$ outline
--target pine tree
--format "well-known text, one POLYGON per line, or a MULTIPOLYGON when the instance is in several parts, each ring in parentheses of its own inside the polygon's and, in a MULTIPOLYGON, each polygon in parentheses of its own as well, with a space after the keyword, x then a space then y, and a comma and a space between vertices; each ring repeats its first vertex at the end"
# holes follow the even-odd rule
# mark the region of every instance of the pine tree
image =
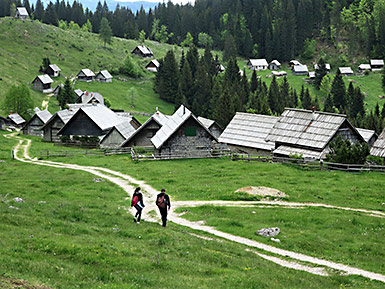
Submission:
POLYGON ((256 93, 254 92, 256 91, 258 87, 258 82, 256 69, 255 71, 254 69, 251 77, 251 80, 250 89, 252 93, 256 93))
POLYGON ((321 84, 322 80, 325 75, 327 75, 327 71, 325 63, 323 58, 321 57, 319 61, 318 60, 317 68, 315 71, 315 77, 314 82, 315 86, 319 91, 321 84))
POLYGON ((309 90, 310 89, 306 88, 303 99, 302 106, 303 108, 308 110, 312 109, 312 101, 309 90))
POLYGON ((340 110, 344 107, 346 106, 346 90, 344 82, 342 78, 342 76, 339 70, 338 69, 335 77, 332 83, 331 93, 333 98, 333 102, 335 107, 340 110))
POLYGON ((213 81, 213 86, 211 94, 212 94, 211 96, 208 113, 208 117, 213 119, 215 118, 214 115, 215 109, 217 105, 220 95, 221 97, 222 90, 222 86, 219 81, 216 77, 213 81))
POLYGON ((353 109, 353 102, 355 101, 356 91, 353 86, 353 84, 354 83, 350 82, 348 88, 346 96, 346 104, 349 117, 350 116, 354 118, 355 117, 354 112, 352 115, 353 109))
POLYGON ((42 3, 41 0, 37 0, 36 3, 36 4, 33 16, 34 16, 34 19, 41 20, 43 19, 44 13, 44 8, 42 3))
POLYGON ((44 15, 42 19, 43 24, 44 23, 53 25, 58 26, 58 18, 54 5, 50 2, 47 7, 44 13, 44 15))
POLYGON ((270 109, 274 114, 281 114, 284 108, 284 104, 283 106, 282 103, 279 98, 280 91, 279 90, 279 86, 276 80, 276 77, 274 76, 270 85, 268 92, 268 102, 270 109))
POLYGON ((228 61, 232 58, 235 58, 237 55, 237 49, 236 44, 234 38, 231 34, 230 32, 227 32, 225 37, 224 46, 223 56, 223 60, 227 62, 228 61))
POLYGON ((62 90, 62 93, 60 93, 58 98, 59 104, 62 109, 66 108, 67 104, 75 103, 76 100, 74 92, 72 88, 72 86, 71 82, 69 78, 68 77, 65 81, 64 86, 62 90))
POLYGON ((155 84, 159 86, 156 88, 159 94, 161 99, 171 103, 175 102, 175 97, 178 93, 179 79, 180 75, 177 63, 175 57, 174 51, 172 49, 167 52, 165 57, 161 63, 160 61, 159 71, 158 69, 157 78, 155 84))
POLYGON ((295 107, 290 98, 290 85, 285 76, 280 87, 280 96, 281 102, 284 107, 288 106, 291 107, 295 107))
POLYGON ((334 112, 333 103, 333 102, 331 94, 328 94, 326 98, 324 103, 324 107, 323 111, 326 112, 334 112))
POLYGON ((194 82, 191 71, 190 65, 188 61, 186 61, 183 66, 180 79, 182 92, 186 100, 186 104, 187 106, 192 107, 194 94, 193 88, 194 82))
POLYGON ((178 88, 177 94, 175 98, 175 100, 174 111, 175 111, 182 105, 184 105, 188 107, 186 99, 183 93, 181 83, 179 83, 178 88))
POLYGON ((196 46, 191 46, 193 47, 190 47, 186 55, 186 60, 184 61, 188 61, 190 65, 191 72, 193 79, 194 79, 199 63, 199 55, 196 46))
POLYGON ((263 84, 259 84, 256 94, 257 98, 256 111, 256 113, 266 115, 271 115, 271 110, 269 106, 267 94, 268 94, 268 90, 266 85, 264 81, 263 84))
POLYGON ((196 115, 202 116, 204 117, 208 117, 209 106, 211 97, 211 80, 209 76, 204 68, 204 66, 200 65, 196 73, 196 78, 194 84, 194 99, 192 108, 192 112, 196 115))
POLYGON ((226 88, 221 94, 217 102, 217 104, 214 110, 213 117, 214 115, 214 120, 222 127, 226 127, 227 125, 231 120, 235 114, 236 111, 234 107, 233 98, 230 91, 226 88))
POLYGON ((99 34, 100 39, 102 39, 104 43, 104 48, 106 48, 106 43, 111 43, 112 31, 109 22, 106 18, 102 18, 100 23, 99 34))

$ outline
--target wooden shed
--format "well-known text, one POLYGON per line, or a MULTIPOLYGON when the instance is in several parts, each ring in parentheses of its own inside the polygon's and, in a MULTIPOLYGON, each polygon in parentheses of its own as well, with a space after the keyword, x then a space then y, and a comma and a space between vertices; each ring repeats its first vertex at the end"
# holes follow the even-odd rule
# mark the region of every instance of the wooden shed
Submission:
POLYGON ((122 143, 126 141, 136 130, 131 124, 129 121, 124 121, 110 129, 110 131, 104 136, 100 142, 100 146, 104 148, 119 147, 123 144, 122 143))
POLYGON ((142 57, 153 57, 153 53, 151 49, 147 47, 143 44, 134 48, 134 50, 130 53, 141 56, 142 57))
POLYGON ((378 71, 383 69, 384 67, 384 60, 382 59, 373 59, 369 61, 371 62, 370 63, 372 71, 378 71))
POLYGON ((112 78, 113 78, 111 74, 106 70, 103 70, 99 72, 98 73, 95 78, 97 80, 95 81, 104 82, 112 82, 112 78))
POLYGON ((83 81, 90 82, 94 80, 95 76, 95 74, 89 69, 82 69, 76 76, 79 81, 83 81))
POLYGON ((383 158, 385 159, 385 128, 381 133, 378 138, 373 145, 370 151, 370 155, 383 158))
POLYGON ((295 66, 303 65, 297 60, 291 60, 289 63, 290 69, 291 67, 292 71, 295 66))
POLYGON ((16 128, 22 128, 26 121, 17 113, 11 113, 7 118, 9 122, 9 126, 12 126, 16 128))
POLYGON ((217 138, 222 134, 223 130, 223 128, 216 123, 215 120, 208 119, 203 117, 198 117, 198 120, 208 129, 209 129, 212 134, 217 138))
POLYGON ((60 73, 61 69, 55 64, 50 64, 46 69, 44 72, 52 77, 59 77, 60 75, 60 73))
POLYGON ((95 104, 100 104, 104 105, 104 98, 100 93, 96 92, 89 92, 86 90, 77 98, 76 103, 83 104, 92 104, 97 103, 95 104))
POLYGON ((352 69, 350 68, 352 67, 339 67, 339 72, 340 70, 341 75, 345 76, 349 76, 354 75, 354 73, 352 69))
POLYGON ((185 107, 182 104, 175 113, 167 119, 167 120, 164 124, 151 139, 151 141, 155 148, 155 154, 162 156, 190 156, 199 157, 207 156, 209 151, 214 144, 218 143, 217 138, 185 107))
POLYGON ((153 147, 153 142, 152 144, 151 139, 163 125, 168 120, 168 116, 165 115, 159 111, 157 111, 144 123, 131 135, 122 143, 121 147, 133 147, 137 146, 144 147, 153 147))
POLYGON ((266 137, 278 119, 278 117, 263 115, 239 112, 238 111, 220 136, 218 142, 227 144, 227 147, 236 152, 254 155, 262 155, 266 156, 270 155, 275 146, 273 142, 265 141, 266 137))
POLYGON ((307 75, 308 73, 308 69, 307 65, 295 65, 293 68, 292 73, 295 75, 307 75))
POLYGON ((43 125, 41 129, 43 133, 43 138, 42 136, 43 141, 52 142, 60 142, 60 138, 57 134, 75 113, 78 109, 66 109, 57 112, 43 125))
POLYGON ((46 75, 40 75, 35 78, 32 82, 35 89, 42 91, 44 93, 48 93, 52 92, 51 85, 53 82, 49 75, 45 74, 46 75))
POLYGON ((22 129, 24 135, 43 136, 43 132, 41 129, 47 122, 52 116, 52 114, 47 110, 42 110, 44 111, 39 111, 35 113, 31 119, 26 123, 22 129))
POLYGON ((367 143, 369 146, 371 148, 375 142, 378 138, 378 137, 377 133, 373 130, 364 129, 360 128, 356 128, 359 133, 367 143))
POLYGON ((346 115, 299 109, 286 108, 267 136, 265 140, 275 143, 274 155, 288 157, 295 154, 300 155, 304 158, 313 159, 323 159, 329 151, 329 144, 339 136, 343 139, 349 139, 350 143, 361 142, 366 142, 363 138, 348 120, 346 115))
POLYGON ((278 60, 274 60, 270 62, 268 68, 270 70, 277 70, 281 69, 281 64, 278 60))
POLYGON ((158 69, 160 65, 158 61, 155 59, 152 60, 147 64, 145 68, 146 68, 146 70, 153 72, 157 72, 157 68, 158 69))
POLYGON ((258 70, 266 70, 268 68, 268 64, 266 59, 249 59, 248 63, 247 64, 249 69, 260 71, 258 70))
POLYGON ((27 19, 29 16, 29 14, 25 7, 17 7, 16 10, 15 14, 15 18, 23 19, 27 19))

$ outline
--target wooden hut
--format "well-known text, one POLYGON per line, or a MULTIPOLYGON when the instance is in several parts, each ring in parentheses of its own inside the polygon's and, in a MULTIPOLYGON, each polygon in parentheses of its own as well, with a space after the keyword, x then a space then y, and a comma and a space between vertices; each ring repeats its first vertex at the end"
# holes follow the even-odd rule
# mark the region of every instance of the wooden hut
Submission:
POLYGON ((42 91, 44 93, 48 93, 52 92, 51 85, 53 82, 49 75, 45 74, 46 75, 40 75, 35 78, 32 82, 35 89, 42 91))
POLYGON ((304 158, 315 159, 323 159, 329 151, 329 144, 339 136, 343 139, 349 139, 350 143, 361 142, 366 142, 363 138, 350 122, 345 115, 299 109, 286 108, 267 136, 265 140, 275 143, 274 155, 289 157, 292 155, 300 155, 304 158))
POLYGON ((185 107, 182 104, 172 116, 168 117, 166 122, 156 133, 151 139, 151 141, 155 148, 155 154, 162 156, 184 156, 201 157, 208 156, 208 152, 214 144, 218 142, 216 137, 185 107))
MULTIPOLYGON (((327 72, 328 73, 329 73, 331 69, 331 65, 329 63, 325 63, 325 68, 327 72)), ((318 64, 315 64, 314 67, 315 70, 318 70, 318 64)))
POLYGON ((372 59, 371 61, 370 59, 371 70, 374 71, 378 71, 383 69, 384 67, 384 60, 382 59, 372 59))
POLYGON ((340 70, 341 75, 345 76, 349 76, 354 75, 354 73, 352 69, 350 68, 352 67, 339 67, 339 72, 340 70))
POLYGON ((158 69, 160 64, 159 63, 156 59, 151 60, 146 66, 145 69, 152 72, 157 72, 157 68, 158 69))
POLYGON ((385 159, 385 129, 384 129, 379 136, 377 140, 376 140, 371 148, 370 153, 370 155, 383 158, 385 159))
POLYGON ((104 136, 100 142, 100 146, 104 148, 116 147, 120 147, 136 130, 131 124, 129 121, 124 121, 110 129, 110 131, 104 136))
POLYGON ((169 117, 158 111, 157 111, 144 123, 131 135, 122 143, 121 147, 133 147, 137 146, 144 147, 153 147, 153 142, 152 144, 151 139, 157 132, 167 121, 169 117))
POLYGON ((90 82, 94 80, 95 76, 95 74, 89 69, 82 69, 76 76, 79 81, 83 81, 90 82))
POLYGON ((143 44, 134 48, 134 50, 130 53, 141 56, 142 57, 153 57, 153 53, 150 48, 147 47, 143 44))
POLYGON ((290 69, 291 69, 293 70, 295 66, 298 66, 303 65, 297 60, 291 60, 289 63, 290 69))
POLYGON ((260 71, 258 70, 266 70, 268 68, 268 64, 266 59, 249 59, 248 63, 247 64, 249 69, 260 71))
POLYGON ((307 65, 295 65, 293 68, 293 72, 291 72, 295 75, 306 75, 308 74, 308 70, 307 65))
POLYGON ((43 133, 43 141, 52 142, 60 142, 60 138, 57 134, 75 113, 78 109, 66 109, 57 112, 43 125, 41 129, 43 133))
POLYGON ((274 60, 270 62, 268 68, 270 70, 277 70, 281 69, 281 64, 278 60, 274 60))
POLYGON ((9 126, 12 126, 16 128, 22 128, 26 121, 17 113, 11 113, 7 118, 9 122, 9 126))
POLYGON ((278 117, 239 112, 238 111, 220 136, 218 142, 227 144, 228 148, 235 152, 244 153, 255 155, 271 155, 271 152, 274 148, 274 142, 265 141, 266 137, 278 119, 278 117))
POLYGON ((378 137, 377 133, 373 130, 364 129, 360 128, 356 128, 359 133, 365 141, 369 146, 371 148, 375 142, 378 138, 378 137))
POLYGON ((29 16, 29 14, 25 7, 17 7, 16 10, 15 14, 15 18, 23 19, 27 19, 29 16))
POLYGON ((85 90, 81 95, 77 98, 76 103, 83 104, 91 104, 95 103, 104 105, 104 98, 100 93, 96 92, 89 92, 85 90))
POLYGON ((60 75, 60 73, 61 69, 55 64, 50 64, 46 69, 44 72, 52 77, 59 77, 60 75))
POLYGON ((95 77, 96 81, 103 82, 112 82, 112 78, 113 78, 111 74, 106 70, 103 70, 99 72, 98 73, 95 77))
POLYGON ((215 121, 215 120, 208 119, 203 117, 198 117, 198 120, 217 138, 222 134, 223 130, 215 121))
POLYGON ((22 129, 24 135, 43 136, 43 132, 41 129, 46 122, 52 117, 52 114, 47 110, 42 110, 44 111, 39 111, 35 113, 33 117, 26 123, 22 129))

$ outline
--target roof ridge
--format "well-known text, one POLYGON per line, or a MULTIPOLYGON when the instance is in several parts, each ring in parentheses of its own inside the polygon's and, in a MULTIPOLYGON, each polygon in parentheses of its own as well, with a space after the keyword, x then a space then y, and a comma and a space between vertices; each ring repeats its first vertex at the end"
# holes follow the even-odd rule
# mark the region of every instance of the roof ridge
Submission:
MULTIPOLYGON (((343 117, 347 118, 347 115, 343 114, 331 113, 329 112, 315 111, 314 112, 319 114, 330 115, 343 117)), ((302 112, 306 112, 313 113, 313 112, 314 111, 310 110, 295 108, 285 108, 285 110, 296 111, 302 112)))

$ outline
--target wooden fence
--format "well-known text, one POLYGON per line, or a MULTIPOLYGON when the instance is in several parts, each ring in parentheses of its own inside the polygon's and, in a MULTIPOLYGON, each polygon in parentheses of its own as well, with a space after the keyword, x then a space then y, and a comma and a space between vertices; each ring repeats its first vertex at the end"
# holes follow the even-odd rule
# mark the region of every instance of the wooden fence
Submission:
POLYGON ((381 172, 385 172, 385 166, 376 165, 370 164, 349 164, 333 163, 316 160, 306 160, 293 158, 289 158, 270 156, 258 156, 232 153, 232 160, 236 161, 238 160, 249 161, 247 162, 253 161, 288 164, 296 166, 306 170, 336 170, 350 172, 376 171, 381 172))
POLYGON ((89 156, 105 156, 123 154, 130 154, 132 149, 128 148, 118 148, 114 149, 110 148, 112 149, 99 149, 71 150, 62 150, 58 151, 54 150, 55 151, 44 150, 40 151, 40 158, 60 157, 68 157, 89 156))

